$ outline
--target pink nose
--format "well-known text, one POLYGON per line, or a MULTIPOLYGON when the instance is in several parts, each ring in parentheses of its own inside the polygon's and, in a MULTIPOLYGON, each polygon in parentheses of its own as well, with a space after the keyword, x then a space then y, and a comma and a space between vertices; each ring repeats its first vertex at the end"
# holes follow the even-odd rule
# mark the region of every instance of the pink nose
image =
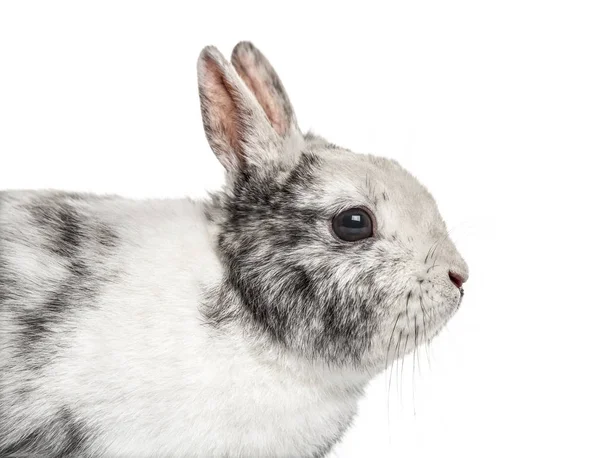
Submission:
POLYGON ((460 289, 464 283, 466 281, 465 280, 461 275, 451 271, 449 271, 449 277, 451 281, 456 287, 460 289))

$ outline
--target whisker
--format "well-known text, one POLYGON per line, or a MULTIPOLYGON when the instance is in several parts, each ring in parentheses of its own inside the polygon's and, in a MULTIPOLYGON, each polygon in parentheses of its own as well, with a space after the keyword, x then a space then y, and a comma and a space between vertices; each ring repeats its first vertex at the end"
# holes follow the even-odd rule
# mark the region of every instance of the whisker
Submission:
MULTIPOLYGON (((404 330, 401 330, 399 336, 398 341, 396 345, 396 394, 397 398, 398 396, 398 383, 398 365, 399 367, 398 361, 400 358, 400 344, 402 339, 403 331, 404 330)), ((404 355, 402 355, 402 358, 404 358, 404 355)))
POLYGON ((387 369, 389 353, 391 346, 391 345, 398 322, 402 314, 401 310, 398 314, 396 319, 389 339, 386 353, 386 357, 385 368, 387 369))
POLYGON ((409 336, 410 335, 408 331, 407 330, 403 351, 403 356, 401 362, 401 381, 400 386, 401 384, 400 397, 401 404, 403 399, 402 390, 403 371, 404 365, 404 361, 405 359, 408 342, 409 336))
MULTIPOLYGON (((420 301, 420 305, 422 312, 422 319, 423 327, 424 341, 425 347, 427 350, 427 346, 429 341, 427 334, 427 332, 425 320, 425 313, 426 315, 425 309, 423 303, 423 299, 422 295, 419 297, 420 301)), ((427 351, 426 349, 426 356, 428 361, 429 366, 430 366, 429 355, 427 351)))
POLYGON ((425 319, 426 318, 430 320, 431 320, 431 315, 430 317, 429 312, 426 311, 423 304, 423 293, 422 286, 421 284, 419 285, 420 289, 420 293, 421 293, 419 297, 421 310, 423 314, 423 326, 425 326, 424 318, 425 319))
MULTIPOLYGON (((433 255, 436 249, 442 238, 442 236, 439 236, 437 240, 433 242, 426 256, 425 260, 425 264, 427 264, 427 262, 430 256, 433 257, 433 255)), ((449 233, 447 230, 446 233, 446 237, 447 237, 449 233)))
POLYGON ((425 258, 424 262, 426 265, 428 260, 435 243, 435 241, 430 247, 425 258))
POLYGON ((419 337, 419 328, 417 324, 417 317, 415 313, 414 317, 415 335, 415 351, 417 354, 416 358, 417 360, 417 365, 419 373, 419 375, 421 375, 421 371, 419 353, 419 341, 418 343, 419 337))
MULTIPOLYGON (((393 371, 393 367, 394 361, 392 361, 392 365, 389 369, 389 380, 387 398, 387 408, 388 424, 388 428, 391 434, 390 415, 390 398, 391 386, 393 371)), ((400 311, 397 316, 391 333, 387 348, 385 361, 385 365, 386 371, 388 368, 388 363, 389 353, 391 345, 395 332, 398 322, 402 314, 402 311, 400 311)), ((391 435, 389 439, 391 440, 391 435)))
POLYGON ((427 273, 428 273, 433 269, 436 267, 439 267, 437 266, 439 265, 435 264, 435 260, 434 263, 430 266, 426 272, 427 273))
MULTIPOLYGON (((415 383, 416 361, 417 339, 417 328, 415 328, 415 342, 413 352, 413 361, 412 382, 412 387, 413 409, 413 413, 415 417, 416 415, 416 409, 415 388, 415 383)), ((415 318, 415 325, 416 323, 416 316, 415 318)))

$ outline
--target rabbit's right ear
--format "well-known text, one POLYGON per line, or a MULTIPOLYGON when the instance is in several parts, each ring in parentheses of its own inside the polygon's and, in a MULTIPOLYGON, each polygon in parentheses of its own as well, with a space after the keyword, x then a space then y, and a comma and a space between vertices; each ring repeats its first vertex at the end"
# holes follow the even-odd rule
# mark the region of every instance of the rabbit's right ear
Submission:
POLYGON ((249 164, 259 165, 278 160, 278 152, 282 150, 282 137, 275 131, 263 109, 232 66, 215 47, 210 46, 203 49, 198 60, 198 82, 205 133, 211 147, 219 160, 228 171, 239 171, 249 164))

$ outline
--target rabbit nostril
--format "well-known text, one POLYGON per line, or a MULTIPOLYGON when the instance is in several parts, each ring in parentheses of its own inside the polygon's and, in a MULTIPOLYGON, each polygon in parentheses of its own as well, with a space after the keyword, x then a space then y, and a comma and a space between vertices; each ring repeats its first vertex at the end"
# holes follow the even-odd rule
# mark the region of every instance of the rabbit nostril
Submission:
POLYGON ((451 281, 456 287, 460 289, 465 281, 463 277, 455 272, 449 271, 449 277, 451 281))

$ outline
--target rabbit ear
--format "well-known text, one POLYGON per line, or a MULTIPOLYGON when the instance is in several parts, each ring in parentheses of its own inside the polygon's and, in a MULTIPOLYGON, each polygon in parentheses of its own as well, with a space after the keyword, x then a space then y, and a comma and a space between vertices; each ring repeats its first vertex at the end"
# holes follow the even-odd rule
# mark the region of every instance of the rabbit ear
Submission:
POLYGON ((277 133, 284 136, 292 133, 293 130, 299 131, 293 109, 286 92, 277 74, 265 56, 250 42, 239 42, 233 50, 231 60, 233 65, 248 87, 253 93, 265 112, 271 124, 277 133))
POLYGON ((228 171, 242 170, 248 163, 259 164, 264 161, 277 161, 277 151, 281 149, 281 138, 273 128, 261 106, 231 65, 216 48, 210 46, 203 49, 198 60, 198 82, 205 133, 211 147, 220 161, 228 171))

